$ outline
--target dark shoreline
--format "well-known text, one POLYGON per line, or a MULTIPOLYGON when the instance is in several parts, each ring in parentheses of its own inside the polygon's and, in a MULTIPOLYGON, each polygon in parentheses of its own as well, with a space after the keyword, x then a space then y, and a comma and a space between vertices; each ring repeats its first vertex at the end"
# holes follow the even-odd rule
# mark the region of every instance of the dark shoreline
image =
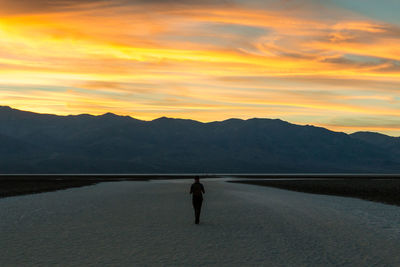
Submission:
POLYGON ((39 193, 61 190, 70 188, 86 186, 93 185, 98 183, 101 181, 85 180, 57 180, 53 181, 45 180, 0 180, 0 198, 2 198, 21 195, 25 195, 39 193))
POLYGON ((381 178, 375 179, 369 178, 359 179, 345 179, 324 179, 284 180, 251 180, 229 181, 235 183, 240 183, 272 187, 294 191, 316 194, 331 195, 358 198, 371 201, 400 206, 400 179, 381 178))
MULTIPOLYGON (((144 181, 162 179, 187 179, 195 177, 195 174, 184 174, 180 175, 164 174, 131 174, 127 175, 123 174, 108 175, 100 174, 9 174, 5 175, 0 175, 0 199, 2 198, 15 196, 32 194, 55 191, 71 188, 87 186, 103 182, 130 181, 144 181)), ((201 178, 215 178, 215 175, 202 175, 201 178)))

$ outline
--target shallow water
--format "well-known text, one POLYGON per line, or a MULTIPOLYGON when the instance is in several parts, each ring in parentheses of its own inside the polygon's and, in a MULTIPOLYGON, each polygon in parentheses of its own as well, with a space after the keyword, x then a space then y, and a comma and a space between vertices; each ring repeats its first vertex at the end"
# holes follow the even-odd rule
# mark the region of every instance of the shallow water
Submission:
POLYGON ((145 265, 160 266, 233 266, 237 265, 252 266, 352 266, 356 265, 373 266, 400 266, 400 207, 349 198, 308 194, 252 185, 226 183, 224 179, 203 179, 206 191, 200 225, 195 226, 189 193, 191 180, 161 180, 146 182, 109 182, 86 187, 39 194, 0 199, 0 266, 58 265, 69 266, 83 266, 122 265, 141 266, 145 265))

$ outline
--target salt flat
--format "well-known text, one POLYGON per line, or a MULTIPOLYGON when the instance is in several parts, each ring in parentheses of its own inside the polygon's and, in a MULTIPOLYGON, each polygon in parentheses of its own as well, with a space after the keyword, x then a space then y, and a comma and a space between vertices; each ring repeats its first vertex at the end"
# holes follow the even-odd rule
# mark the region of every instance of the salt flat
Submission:
POLYGON ((226 183, 224 179, 203 180, 206 192, 200 225, 195 225, 189 192, 191 180, 165 180, 145 182, 109 182, 81 188, 0 199, 0 266, 60 265, 65 266, 210 266, 400 266, 400 207, 349 198, 308 194, 252 185, 226 183))

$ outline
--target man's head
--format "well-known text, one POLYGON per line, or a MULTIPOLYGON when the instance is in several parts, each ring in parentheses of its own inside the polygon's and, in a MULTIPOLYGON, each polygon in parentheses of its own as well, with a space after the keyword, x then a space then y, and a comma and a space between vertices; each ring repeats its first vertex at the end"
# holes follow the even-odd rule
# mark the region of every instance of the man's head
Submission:
POLYGON ((199 182, 199 178, 200 180, 199 176, 195 176, 194 180, 196 181, 194 182, 199 182))

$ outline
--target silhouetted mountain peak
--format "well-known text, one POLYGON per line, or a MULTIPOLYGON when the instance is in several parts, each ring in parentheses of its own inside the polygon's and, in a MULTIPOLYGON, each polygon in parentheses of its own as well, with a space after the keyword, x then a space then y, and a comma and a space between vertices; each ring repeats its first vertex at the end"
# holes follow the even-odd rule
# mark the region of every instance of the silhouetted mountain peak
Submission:
POLYGON ((358 132, 357 132, 350 134, 351 137, 359 139, 366 141, 378 141, 382 142, 387 141, 387 142, 394 141, 399 141, 400 143, 400 137, 394 137, 379 133, 366 131, 360 131, 358 132))
POLYGON ((222 121, 217 121, 211 122, 208 124, 224 125, 233 125, 238 124, 244 122, 244 120, 236 118, 229 118, 231 119, 227 119, 222 121))
POLYGON ((69 115, 66 117, 75 118, 91 118, 96 117, 90 114, 85 113, 83 114, 73 115, 69 115))
POLYGON ((106 112, 108 113, 105 113, 101 115, 100 116, 100 117, 111 118, 122 117, 120 116, 110 112, 106 112))
POLYGON ((392 153, 400 155, 400 137, 394 137, 386 135, 380 133, 364 131, 359 131, 361 132, 356 132, 350 135, 352 138, 357 139, 362 141, 379 147, 385 149, 387 149, 392 153))
POLYGON ((173 118, 169 118, 165 116, 161 117, 160 117, 153 120, 151 121, 156 122, 162 121, 175 120, 173 118))
POLYGON ((164 116, 150 121, 150 123, 162 124, 166 124, 170 123, 175 124, 203 124, 201 122, 189 119, 170 118, 169 118, 164 116))
POLYGON ((95 117, 99 118, 98 119, 107 121, 108 122, 122 122, 127 123, 135 121, 136 122, 140 121, 140 120, 133 118, 129 116, 123 116, 119 115, 109 112, 95 117))
POLYGON ((392 137, 384 134, 383 134, 375 132, 365 131, 360 131, 350 134, 352 136, 361 136, 378 137, 385 138, 390 137, 388 138, 392 137))
POLYGON ((295 125, 286 121, 280 120, 282 119, 278 119, 260 118, 252 118, 245 121, 249 123, 259 124, 263 124, 278 125, 295 125))

